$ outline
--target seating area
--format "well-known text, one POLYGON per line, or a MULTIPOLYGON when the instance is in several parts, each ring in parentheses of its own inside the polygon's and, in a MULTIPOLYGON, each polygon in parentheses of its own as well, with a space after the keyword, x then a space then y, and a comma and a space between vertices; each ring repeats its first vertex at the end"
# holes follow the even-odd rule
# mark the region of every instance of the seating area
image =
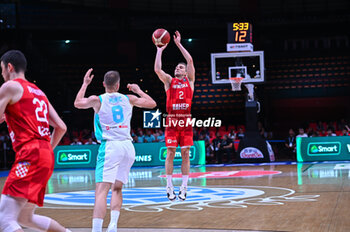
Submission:
POLYGON ((268 80, 264 89, 268 90, 297 89, 328 88, 344 87, 343 88, 349 87, 350 77, 350 56, 321 56, 319 57, 309 57, 291 58, 273 59, 267 62, 266 63, 266 75, 268 80))

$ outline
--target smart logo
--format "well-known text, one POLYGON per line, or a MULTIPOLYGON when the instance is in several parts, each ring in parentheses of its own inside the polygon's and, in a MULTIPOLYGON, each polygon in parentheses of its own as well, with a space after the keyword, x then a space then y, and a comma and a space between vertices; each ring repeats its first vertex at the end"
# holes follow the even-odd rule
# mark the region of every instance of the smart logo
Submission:
POLYGON ((91 162, 91 151, 89 150, 59 150, 57 156, 57 163, 62 165, 67 164, 76 164, 78 163, 83 164, 87 164, 91 162))
MULTIPOLYGON (((167 152, 167 148, 165 147, 161 147, 159 153, 159 157, 160 161, 164 161, 166 160, 167 152)), ((174 162, 175 161, 180 161, 182 160, 181 155, 181 149, 179 148, 177 148, 175 154, 174 162)), ((189 151, 189 156, 190 160, 194 160, 195 158, 195 148, 196 150, 195 146, 192 146, 189 151)))
POLYGON ((315 146, 314 144, 311 148, 311 153, 317 153, 318 151, 316 144, 315 146))
POLYGON ((59 159, 60 161, 65 162, 69 159, 68 158, 66 154, 67 153, 61 153, 59 159))
POLYGON ((341 143, 339 142, 320 142, 316 143, 309 143, 308 146, 308 155, 312 156, 327 155, 339 155, 341 151, 341 143))

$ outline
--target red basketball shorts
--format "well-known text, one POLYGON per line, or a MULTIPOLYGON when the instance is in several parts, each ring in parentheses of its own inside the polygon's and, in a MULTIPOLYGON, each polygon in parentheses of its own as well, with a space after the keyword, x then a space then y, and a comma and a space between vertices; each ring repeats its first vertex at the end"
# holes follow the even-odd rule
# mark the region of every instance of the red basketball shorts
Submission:
MULTIPOLYGON (((191 125, 186 125, 185 123, 185 126, 178 126, 180 125, 174 126, 170 126, 166 127, 165 132, 165 142, 167 147, 178 147, 176 146, 185 147, 189 147, 193 145, 193 130, 191 125)), ((173 121, 177 119, 172 119, 173 121)))
POLYGON ((16 154, 16 158, 8 177, 5 183, 2 194, 28 199, 29 202, 36 204, 39 206, 43 206, 44 197, 47 183, 52 174, 54 167, 54 156, 53 151, 49 142, 40 140, 35 140, 28 143, 24 144, 16 154))

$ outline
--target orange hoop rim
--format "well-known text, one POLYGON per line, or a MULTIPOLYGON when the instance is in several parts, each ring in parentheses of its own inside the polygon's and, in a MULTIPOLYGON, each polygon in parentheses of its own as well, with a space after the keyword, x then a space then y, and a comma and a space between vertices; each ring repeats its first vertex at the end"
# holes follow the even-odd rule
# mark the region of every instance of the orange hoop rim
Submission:
POLYGON ((230 80, 238 82, 242 81, 244 78, 242 77, 230 77, 229 80, 230 80))

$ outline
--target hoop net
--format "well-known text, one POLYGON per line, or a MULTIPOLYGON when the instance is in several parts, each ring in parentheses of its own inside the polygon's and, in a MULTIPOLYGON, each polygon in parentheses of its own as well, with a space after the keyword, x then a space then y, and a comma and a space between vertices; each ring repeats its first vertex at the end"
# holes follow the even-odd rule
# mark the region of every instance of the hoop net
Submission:
POLYGON ((242 77, 233 77, 229 78, 229 79, 231 83, 232 89, 232 91, 241 91, 241 84, 244 78, 242 77))

